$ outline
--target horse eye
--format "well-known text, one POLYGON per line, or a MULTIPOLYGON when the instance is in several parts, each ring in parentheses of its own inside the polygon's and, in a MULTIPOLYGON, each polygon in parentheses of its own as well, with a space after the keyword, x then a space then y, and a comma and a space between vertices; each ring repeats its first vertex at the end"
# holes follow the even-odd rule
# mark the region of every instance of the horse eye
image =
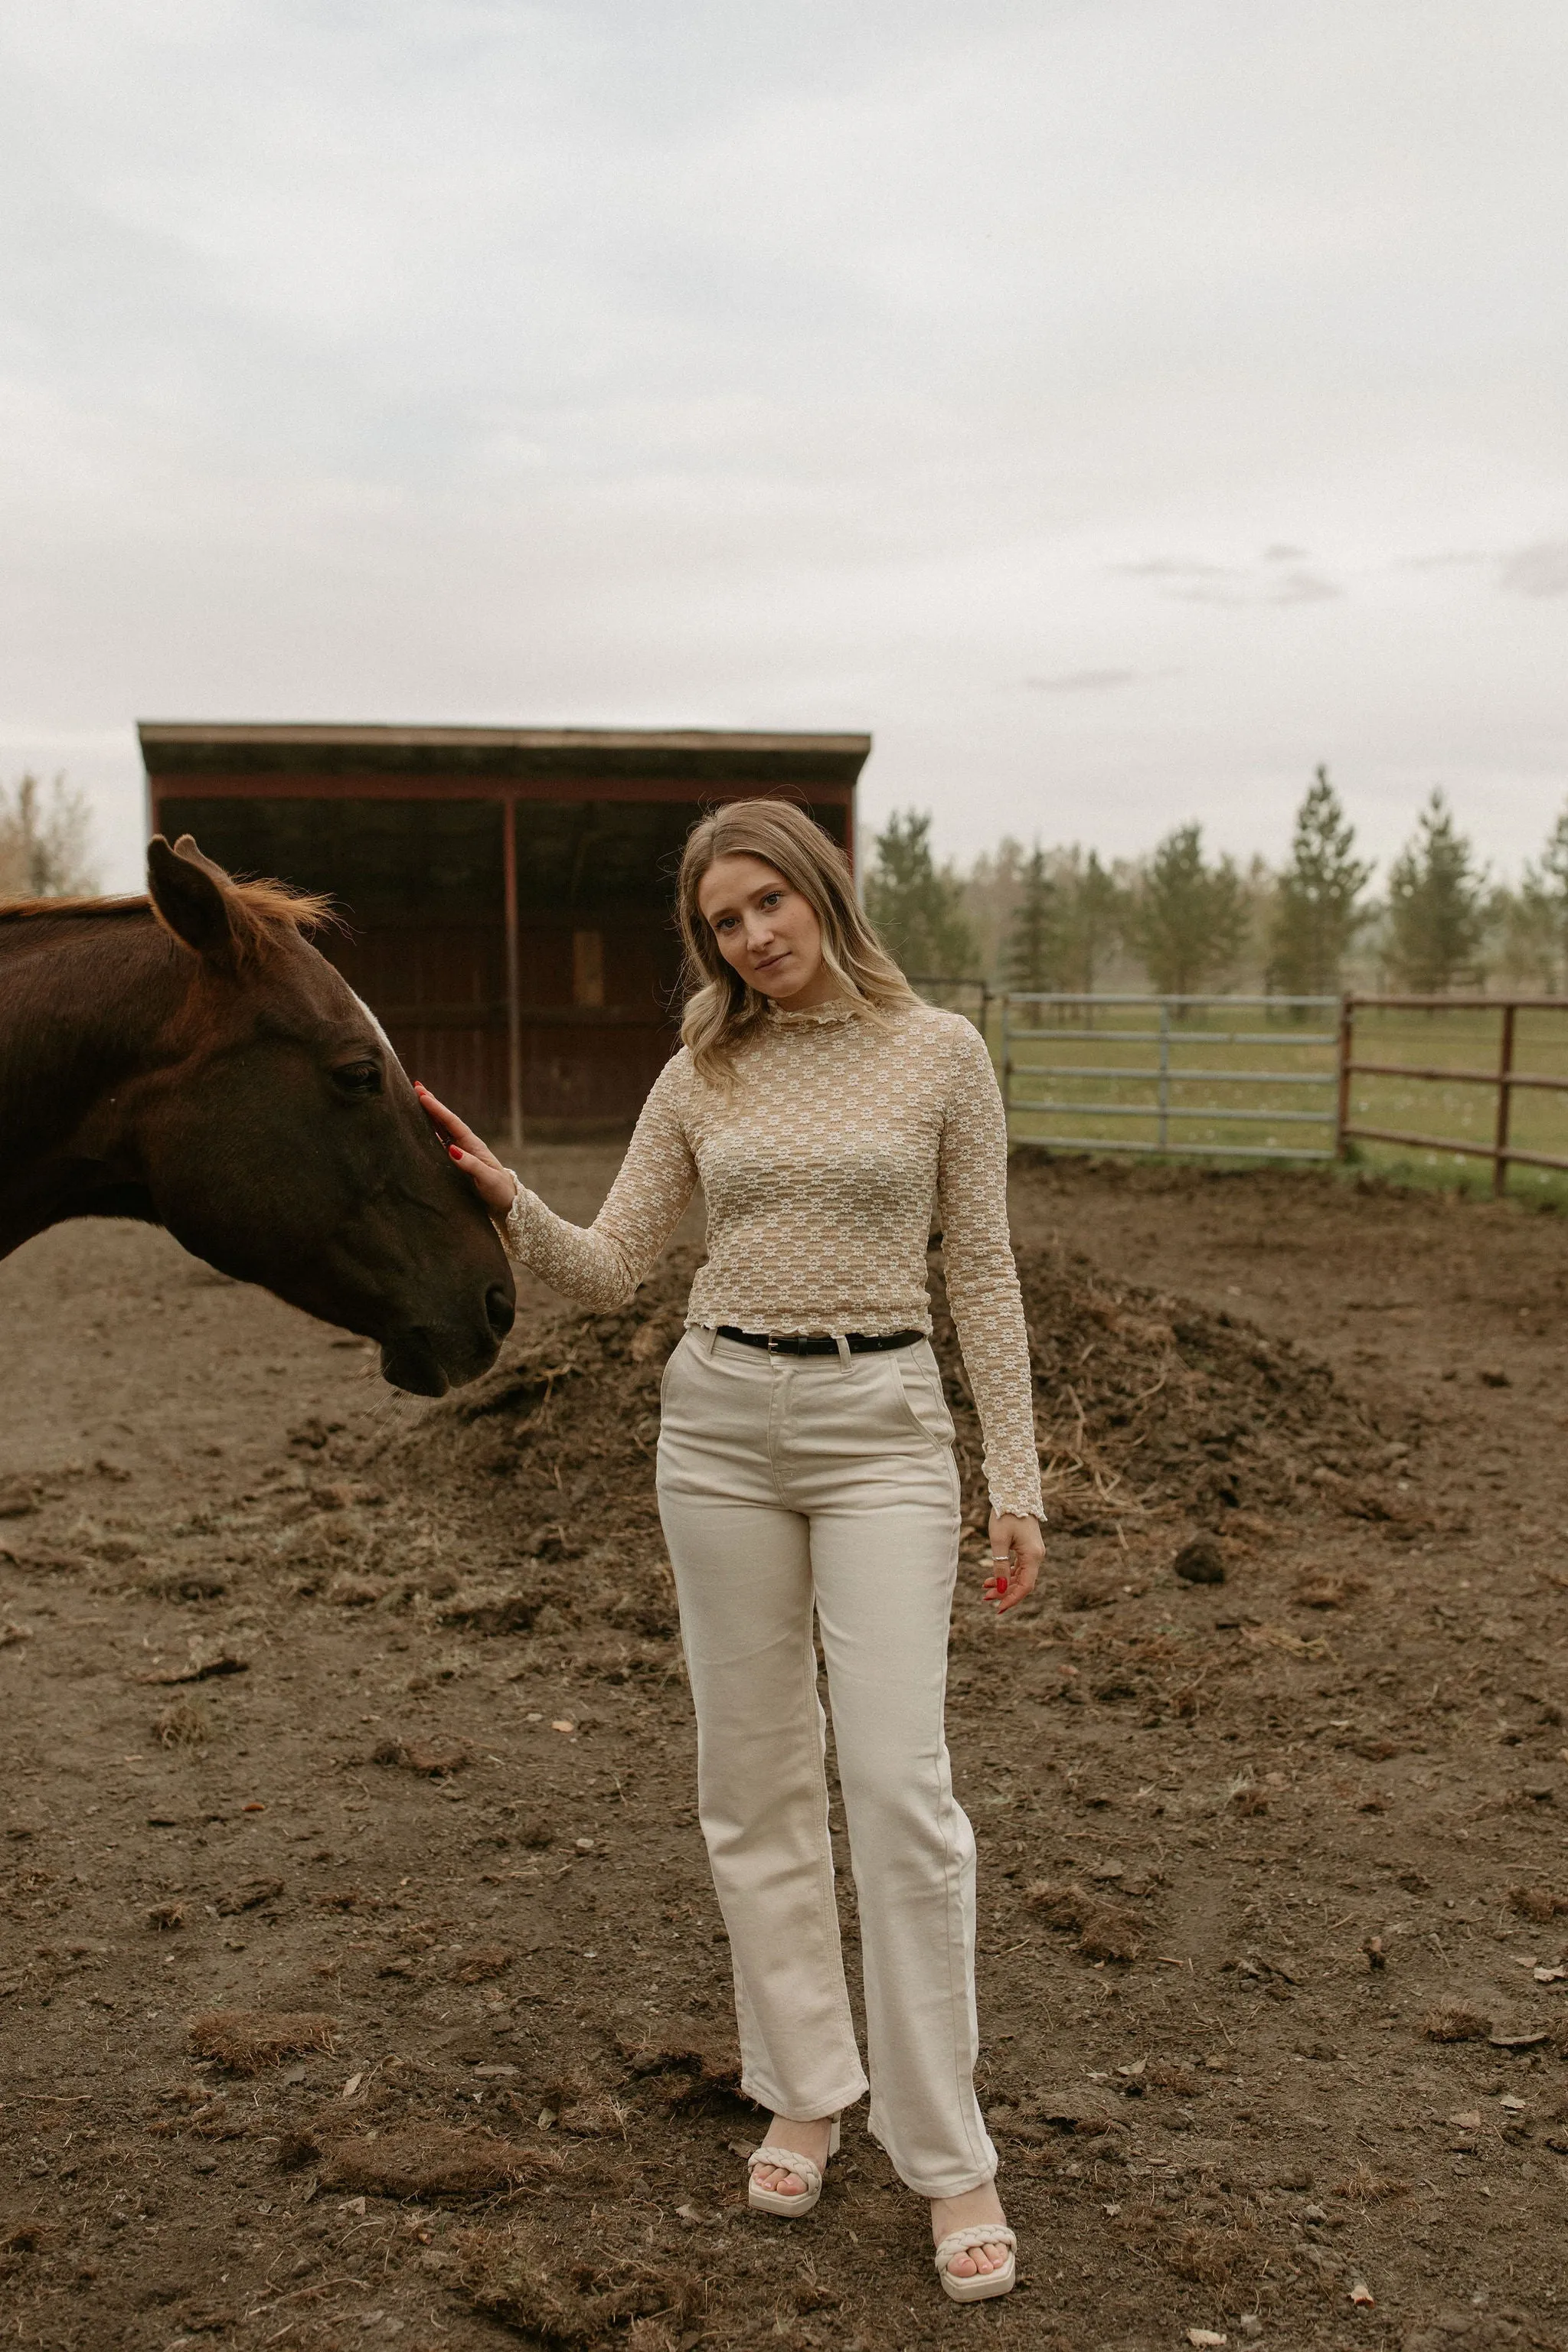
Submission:
POLYGON ((335 1068, 331 1073, 333 1083, 343 1096, 355 1099, 379 1094, 382 1087, 382 1072, 379 1066, 372 1061, 363 1061, 335 1068))

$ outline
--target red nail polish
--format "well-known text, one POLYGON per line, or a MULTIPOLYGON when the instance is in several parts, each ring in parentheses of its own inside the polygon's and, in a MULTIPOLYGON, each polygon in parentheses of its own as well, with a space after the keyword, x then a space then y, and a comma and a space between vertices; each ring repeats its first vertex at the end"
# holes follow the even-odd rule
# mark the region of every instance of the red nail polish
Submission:
POLYGON ((460 1160, 462 1156, 460 1150, 454 1145, 448 1145, 448 1155, 455 1160, 460 1160))
POLYGON ((1008 1589, 1008 1577, 1004 1574, 998 1576, 994 1581, 994 1588, 998 1596, 1005 1595, 1008 1589))

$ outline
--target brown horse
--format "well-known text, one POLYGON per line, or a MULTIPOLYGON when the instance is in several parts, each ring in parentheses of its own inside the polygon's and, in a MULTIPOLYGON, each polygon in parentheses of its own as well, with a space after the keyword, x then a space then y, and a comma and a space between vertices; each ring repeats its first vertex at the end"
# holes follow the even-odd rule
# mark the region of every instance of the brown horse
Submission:
POLYGON ((148 898, 0 906, 0 1257, 51 1225, 77 1216, 128 1216, 163 1225, 194 1255, 324 1319, 380 1341, 384 1377, 404 1390, 436 1396, 487 1370, 514 1318, 513 1282, 500 1241, 469 1185, 446 1158, 379 1024, 303 934, 327 917, 325 904, 274 884, 234 881, 185 838, 150 844, 148 898))

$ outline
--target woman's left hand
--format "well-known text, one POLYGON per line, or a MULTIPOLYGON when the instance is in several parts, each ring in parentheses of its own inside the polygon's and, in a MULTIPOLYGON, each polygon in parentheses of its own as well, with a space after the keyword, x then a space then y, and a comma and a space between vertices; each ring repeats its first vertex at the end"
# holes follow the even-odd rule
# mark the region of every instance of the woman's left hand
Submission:
POLYGON ((1016 1606, 1033 1591, 1046 1553, 1041 1525, 1034 1517, 992 1514, 989 1524, 991 1570, 984 1587, 985 1600, 994 1602, 1000 1614, 1016 1606))

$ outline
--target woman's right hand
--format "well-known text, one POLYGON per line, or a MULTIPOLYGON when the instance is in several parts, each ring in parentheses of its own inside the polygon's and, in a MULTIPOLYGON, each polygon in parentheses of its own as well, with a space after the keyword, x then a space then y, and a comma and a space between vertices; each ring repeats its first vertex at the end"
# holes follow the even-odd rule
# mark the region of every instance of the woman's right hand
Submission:
POLYGON ((504 1221, 517 1197, 517 1181, 471 1129, 418 1081, 414 1081, 416 1095, 453 1162, 471 1180, 482 1203, 498 1223, 504 1221))

